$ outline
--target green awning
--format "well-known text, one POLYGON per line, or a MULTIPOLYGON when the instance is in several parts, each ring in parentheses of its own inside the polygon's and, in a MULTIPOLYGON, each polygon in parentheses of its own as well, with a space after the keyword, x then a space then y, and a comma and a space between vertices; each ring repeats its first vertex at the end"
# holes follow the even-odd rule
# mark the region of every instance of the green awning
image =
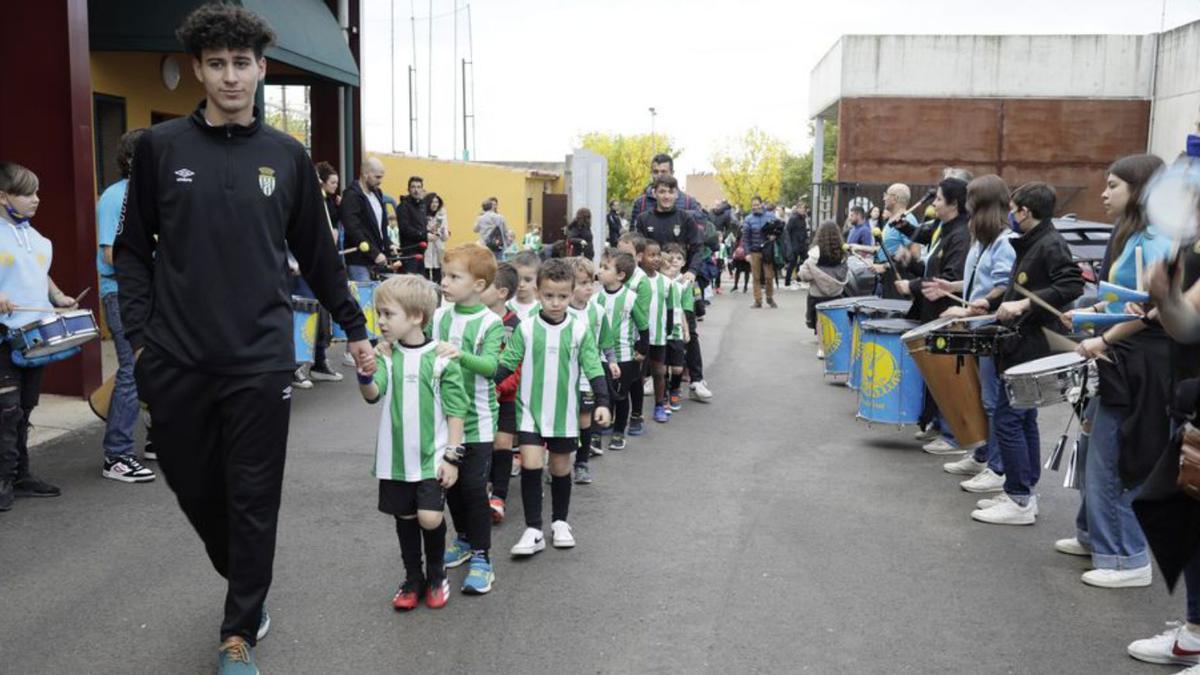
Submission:
MULTIPOLYGON (((227 0, 232 4, 238 4, 261 15, 271 24, 277 35, 277 45, 266 52, 267 58, 301 69, 319 77, 349 86, 359 86, 359 70, 334 15, 322 0, 227 0)), ((90 48, 96 51, 134 51, 179 52, 182 48, 173 34, 185 16, 198 6, 205 4, 205 0, 124 0, 120 2, 88 0, 90 48)))

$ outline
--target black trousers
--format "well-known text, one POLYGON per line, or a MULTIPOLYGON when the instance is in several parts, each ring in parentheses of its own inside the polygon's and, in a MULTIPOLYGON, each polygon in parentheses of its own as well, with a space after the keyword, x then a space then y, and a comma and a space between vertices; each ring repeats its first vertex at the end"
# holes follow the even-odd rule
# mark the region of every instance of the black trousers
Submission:
POLYGON ((242 375, 216 375, 179 367, 147 347, 134 367, 140 397, 147 403, 154 422, 149 434, 158 454, 158 464, 185 515, 202 540, 214 569, 228 581, 224 618, 220 631, 221 640, 237 635, 254 645, 264 601, 271 583, 290 414, 292 373, 287 371, 242 375))
POLYGON ((689 375, 690 380, 693 384, 703 380, 703 362, 697 330, 696 314, 685 312, 687 323, 691 338, 685 347, 685 362, 689 375))
POLYGON ((474 551, 486 551, 490 549, 492 525, 487 490, 487 482, 490 475, 493 443, 465 443, 466 452, 456 483, 446 493, 446 499, 457 535, 467 539, 474 551))
POLYGON ((27 445, 30 414, 39 402, 43 371, 43 367, 23 368, 13 365, 11 358, 11 345, 7 342, 0 342, 0 389, 12 387, 17 389, 0 394, 0 481, 22 479, 30 474, 28 449, 27 445))
POLYGON ((612 426, 614 433, 625 434, 631 414, 631 405, 634 394, 639 397, 638 415, 640 410, 642 391, 641 361, 627 361, 618 364, 621 370, 621 377, 615 380, 608 376, 608 384, 612 397, 614 416, 612 426))

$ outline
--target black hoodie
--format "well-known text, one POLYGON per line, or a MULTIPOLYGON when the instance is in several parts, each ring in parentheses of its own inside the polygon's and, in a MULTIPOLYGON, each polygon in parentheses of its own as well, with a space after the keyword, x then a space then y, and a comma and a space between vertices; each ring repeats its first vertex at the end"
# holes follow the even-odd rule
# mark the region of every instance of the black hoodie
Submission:
POLYGON ((290 136, 261 124, 258 109, 251 125, 209 126, 202 105, 190 116, 155 125, 143 136, 135 150, 125 208, 114 249, 121 313, 127 338, 135 350, 147 346, 174 364, 217 374, 249 374, 295 369, 293 319, 286 254, 290 248, 317 297, 353 341, 366 339, 365 318, 349 291, 346 275, 329 232, 315 169, 302 145, 290 136))

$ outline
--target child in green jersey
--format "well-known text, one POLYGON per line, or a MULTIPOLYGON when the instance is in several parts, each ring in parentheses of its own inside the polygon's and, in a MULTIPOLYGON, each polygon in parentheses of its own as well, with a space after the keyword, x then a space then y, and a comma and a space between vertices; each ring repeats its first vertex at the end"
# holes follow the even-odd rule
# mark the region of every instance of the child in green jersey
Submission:
MULTIPOLYGON (((521 373, 517 372, 496 386, 498 405, 497 429, 494 442, 490 478, 490 492, 489 505, 492 510, 492 524, 500 524, 505 517, 510 479, 513 475, 514 463, 514 445, 517 432, 516 411, 516 391, 521 373)), ((506 306, 506 302, 515 294, 518 283, 518 274, 510 263, 502 263, 497 266, 497 270, 491 286, 483 292, 481 298, 491 311, 500 317, 505 329, 505 346, 520 322, 515 313, 506 306)))
MULTIPOLYGON (((609 326, 604 310, 595 297, 595 269, 591 261, 585 257, 570 258, 575 274, 575 287, 567 312, 589 325, 603 360, 611 369, 616 367, 609 326)), ((592 413, 594 406, 594 397, 587 381, 581 381, 580 434, 580 444, 576 454, 573 475, 575 484, 589 484, 593 482, 589 464, 589 456, 593 449, 593 438, 599 440, 599 435, 593 436, 592 427, 592 413)), ((603 454, 602 448, 598 454, 603 454)))
POLYGON ((682 375, 684 370, 687 345, 691 340, 691 334, 684 315, 685 303, 689 311, 694 311, 693 284, 687 281, 687 277, 680 274, 685 261, 685 249, 677 243, 668 243, 664 249, 663 264, 663 274, 671 283, 668 311, 672 313, 673 327, 667 342, 667 365, 669 377, 667 406, 668 412, 677 411, 682 407, 681 389, 682 375))
POLYGON ((645 276, 644 285, 648 286, 650 299, 647 315, 649 322, 649 374, 653 380, 654 404, 654 421, 665 424, 669 419, 665 402, 666 396, 666 350, 667 340, 673 328, 673 314, 670 310, 671 291, 673 287, 670 281, 658 271, 661 265, 661 243, 647 238, 641 266, 645 276))
MULTIPOLYGON (((618 250, 634 256, 635 266, 632 272, 623 283, 633 291, 642 321, 638 326, 639 331, 646 332, 646 343, 648 346, 649 328, 648 320, 651 301, 651 291, 642 265, 645 252, 646 240, 640 233, 630 231, 622 235, 618 241, 618 250)), ((644 434, 643 408, 644 400, 643 382, 647 374, 646 352, 639 361, 639 376, 636 389, 629 390, 630 411, 628 423, 628 434, 632 436, 644 434)))
POLYGON ((648 350, 648 334, 645 310, 639 306, 637 294, 625 284, 637 267, 634 255, 611 247, 602 256, 599 278, 603 291, 596 297, 604 308, 613 339, 614 357, 617 361, 616 368, 610 367, 609 387, 614 406, 613 432, 608 445, 610 450, 623 450, 626 446, 625 430, 630 423, 631 399, 635 391, 640 397, 642 388, 641 367, 648 350))
POLYGON ((553 545, 559 548, 573 547, 576 543, 567 520, 571 489, 571 457, 578 447, 579 393, 581 377, 588 380, 596 400, 592 419, 603 427, 609 423, 608 392, 596 343, 589 325, 566 312, 575 284, 575 271, 565 259, 553 259, 544 264, 537 275, 541 311, 520 324, 502 354, 495 378, 499 383, 520 366, 522 374, 517 398, 518 436, 522 464, 521 487, 527 529, 512 550, 513 556, 530 556, 546 548, 542 528, 542 493, 541 478, 544 448, 550 452, 553 545))
POLYGON ((463 419, 468 408, 459 367, 437 353, 435 344, 425 336, 425 327, 439 302, 434 285, 412 274, 389 278, 376 289, 374 301, 381 339, 374 376, 358 375, 361 394, 368 403, 383 402, 376 452, 374 474, 379 480, 378 510, 393 515, 407 577, 393 598, 393 607, 400 612, 414 609, 423 590, 429 608, 441 608, 448 602, 449 587, 445 577, 444 558, 446 529, 442 515, 445 498, 444 490, 455 486, 463 457, 463 419), (422 539, 424 543, 425 566, 422 571, 422 539))
POLYGON ((518 285, 515 296, 507 302, 507 306, 516 313, 519 320, 524 321, 538 312, 537 289, 537 278, 542 259, 535 253, 528 251, 523 251, 513 258, 512 263, 518 274, 518 285))
POLYGON ((468 572, 463 582, 462 593, 480 595, 491 591, 494 574, 489 555, 492 528, 487 488, 498 416, 498 403, 493 378, 505 335, 502 319, 484 305, 480 296, 492 283, 497 267, 493 253, 472 242, 450 250, 444 255, 441 287, 446 303, 434 313, 431 328, 438 355, 452 360, 460 367, 467 398, 467 410, 464 422, 465 457, 457 484, 447 491, 447 500, 456 536, 446 552, 445 563, 450 569, 469 561, 468 572))

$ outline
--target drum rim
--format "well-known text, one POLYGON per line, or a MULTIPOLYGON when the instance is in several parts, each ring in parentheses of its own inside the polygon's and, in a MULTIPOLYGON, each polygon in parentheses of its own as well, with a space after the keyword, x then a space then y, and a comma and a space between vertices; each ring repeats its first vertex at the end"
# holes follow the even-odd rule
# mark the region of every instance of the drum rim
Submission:
MULTIPOLYGON (((877 326, 884 322, 897 322, 916 323, 911 320, 900 318, 881 318, 877 319, 870 319, 862 322, 862 328, 864 332, 871 330, 872 327, 867 324, 874 324, 877 326)), ((903 336, 905 334, 903 331, 899 332, 890 331, 872 330, 875 333, 887 335, 899 335, 903 336)))
POLYGON ((1086 368, 1090 360, 1071 352, 1065 352, 1057 354, 1053 354, 1013 366, 1005 370, 1003 374, 1005 378, 1012 376, 1017 377, 1047 375, 1054 373, 1065 372, 1086 368), (1018 370, 1039 362, 1059 358, 1065 356, 1073 356, 1075 360, 1070 363, 1066 363, 1050 368, 1045 368, 1038 370, 1018 370))
POLYGON ((82 309, 51 313, 41 318, 23 325, 14 330, 25 331, 44 326, 56 323, 64 322, 66 318, 77 318, 85 315, 91 317, 94 323, 94 313, 90 310, 82 309))

